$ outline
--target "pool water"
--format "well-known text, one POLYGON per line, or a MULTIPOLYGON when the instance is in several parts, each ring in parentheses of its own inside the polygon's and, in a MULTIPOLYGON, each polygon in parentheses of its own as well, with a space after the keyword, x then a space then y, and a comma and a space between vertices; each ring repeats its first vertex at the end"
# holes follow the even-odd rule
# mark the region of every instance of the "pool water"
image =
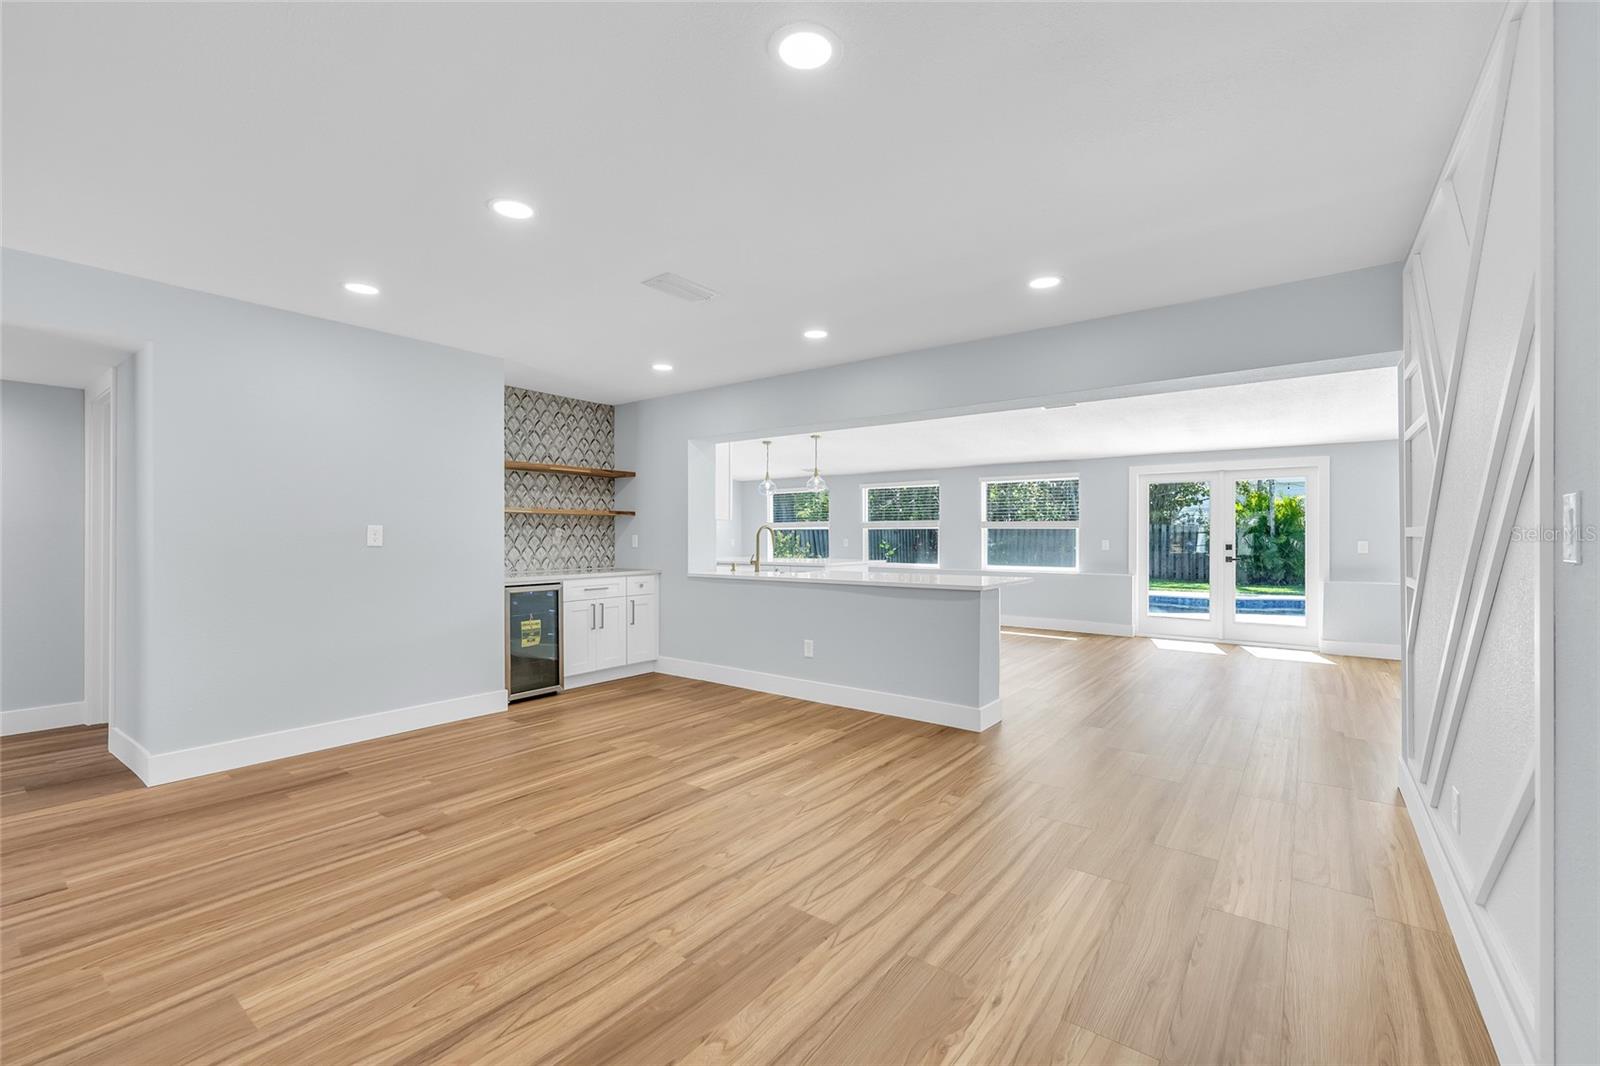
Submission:
MULTIPOLYGON (((1237 596, 1236 601, 1236 614, 1247 614, 1281 616, 1303 616, 1306 610, 1304 596, 1237 596)), ((1162 594, 1151 594, 1149 598, 1149 609, 1152 613, 1175 614, 1208 614, 1210 607, 1210 597, 1203 595, 1162 594)))

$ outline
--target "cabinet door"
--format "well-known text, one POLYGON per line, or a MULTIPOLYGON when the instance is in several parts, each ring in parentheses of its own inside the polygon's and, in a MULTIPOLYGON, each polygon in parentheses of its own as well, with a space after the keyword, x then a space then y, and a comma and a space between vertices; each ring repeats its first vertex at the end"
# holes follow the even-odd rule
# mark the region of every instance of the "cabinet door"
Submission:
POLYGON ((595 601, 567 603, 564 609, 565 630, 562 636, 563 676, 571 676, 591 671, 597 668, 595 661, 595 636, 598 624, 599 606, 595 601))
POLYGON ((656 595, 647 595, 628 598, 627 654, 629 663, 652 661, 658 658, 659 646, 659 625, 656 595))
POLYGON ((598 626, 594 634, 594 669, 604 669, 625 665, 627 661, 625 603, 623 597, 596 601, 598 626))

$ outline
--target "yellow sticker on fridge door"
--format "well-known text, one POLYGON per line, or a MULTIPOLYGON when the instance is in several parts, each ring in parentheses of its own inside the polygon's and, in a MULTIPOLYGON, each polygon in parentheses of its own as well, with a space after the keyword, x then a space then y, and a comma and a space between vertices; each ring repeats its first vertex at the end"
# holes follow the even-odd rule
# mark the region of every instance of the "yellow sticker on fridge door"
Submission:
POLYGON ((542 619, 526 619, 521 621, 521 648, 527 648, 537 646, 541 643, 542 635, 542 619))

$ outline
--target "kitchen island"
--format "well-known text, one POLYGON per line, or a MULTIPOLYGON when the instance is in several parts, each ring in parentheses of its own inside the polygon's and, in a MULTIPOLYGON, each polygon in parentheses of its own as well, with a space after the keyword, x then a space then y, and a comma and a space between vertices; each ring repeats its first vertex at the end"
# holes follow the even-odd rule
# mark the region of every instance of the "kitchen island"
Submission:
POLYGON ((999 667, 1001 589, 1031 581, 1024 575, 874 568, 858 562, 800 569, 771 569, 764 562, 762 571, 695 570, 687 574, 687 611, 704 621, 681 630, 657 668, 664 672, 974 731, 985 730, 1000 720, 999 667))

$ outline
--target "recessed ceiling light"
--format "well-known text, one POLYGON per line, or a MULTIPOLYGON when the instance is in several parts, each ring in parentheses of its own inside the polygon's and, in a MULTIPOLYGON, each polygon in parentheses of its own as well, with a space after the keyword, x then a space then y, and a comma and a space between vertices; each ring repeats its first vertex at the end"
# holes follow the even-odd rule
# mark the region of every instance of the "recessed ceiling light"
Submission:
POLYGON ((672 364, 663 362, 658 362, 651 365, 651 370, 662 373, 671 372, 674 368, 672 364))
POLYGON ((520 201, 509 199, 497 199, 489 202, 489 207, 497 214, 512 220, 524 220, 531 219, 535 213, 533 206, 520 201))
POLYGON ((380 291, 378 287, 370 283, 355 281, 344 282, 343 288, 349 293, 366 296, 374 296, 378 295, 380 291))
POLYGON ((809 340, 819 340, 826 339, 829 335, 828 330, 816 328, 817 329, 809 329, 804 331, 803 337, 809 340))
POLYGON ((1028 283, 1030 288, 1036 290, 1045 290, 1052 289, 1060 285, 1062 279, 1058 276, 1048 275, 1033 278, 1028 283))
POLYGON ((772 38, 772 49, 777 58, 786 65, 796 70, 813 70, 829 64, 836 50, 836 39, 830 31, 813 24, 793 24, 780 29, 772 38))

